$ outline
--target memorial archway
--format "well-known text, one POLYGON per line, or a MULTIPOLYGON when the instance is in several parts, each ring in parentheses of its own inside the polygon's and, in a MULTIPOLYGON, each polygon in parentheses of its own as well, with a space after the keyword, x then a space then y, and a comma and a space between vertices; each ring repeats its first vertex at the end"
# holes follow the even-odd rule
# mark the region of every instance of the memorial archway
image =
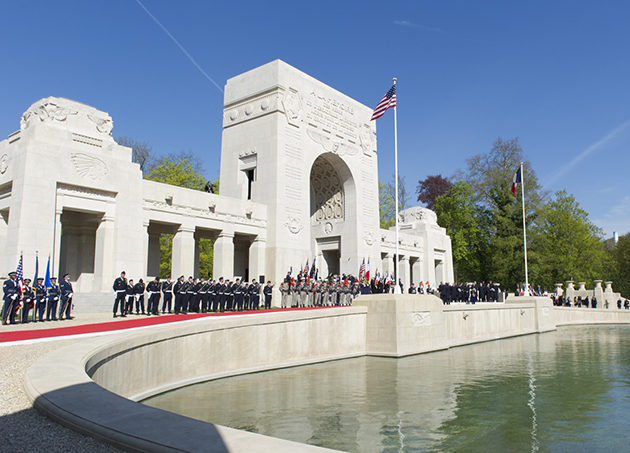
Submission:
POLYGON ((343 264, 349 255, 352 241, 357 239, 352 233, 356 228, 356 194, 355 184, 350 170, 346 163, 338 155, 331 153, 320 154, 313 163, 310 174, 310 222, 312 243, 311 248, 318 259, 318 265, 320 276, 325 277, 330 273, 339 274, 346 271, 343 264))

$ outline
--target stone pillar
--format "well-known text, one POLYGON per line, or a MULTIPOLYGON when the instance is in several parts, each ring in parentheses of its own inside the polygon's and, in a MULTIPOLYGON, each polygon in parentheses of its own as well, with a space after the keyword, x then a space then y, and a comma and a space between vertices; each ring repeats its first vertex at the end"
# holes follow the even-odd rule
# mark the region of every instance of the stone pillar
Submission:
MULTIPOLYGON (((388 272, 393 275, 395 268, 394 270, 394 265, 393 254, 391 253, 387 253, 382 263, 383 273, 388 272)), ((373 275, 376 270, 376 268, 372 270, 369 271, 371 271, 371 275, 373 275)))
POLYGON ((581 282, 577 283, 579 284, 579 290, 577 291, 586 291, 585 284, 586 286, 586 282, 581 282))
POLYGON ((217 279, 222 276, 226 278, 232 279, 234 271, 234 233, 230 232, 222 231, 217 238, 214 245, 214 258, 213 269, 214 279, 217 279))
MULTIPOLYGON (((265 255, 266 239, 257 236, 252 242, 249 249, 249 276, 250 280, 253 278, 259 279, 259 275, 264 275, 268 281, 269 276, 265 274, 265 269, 264 265, 265 261, 265 255)), ((273 285, 277 285, 281 282, 272 282, 273 285)), ((259 282, 262 284, 267 282, 259 282)))
POLYGON ((194 228, 186 227, 182 225, 177 231, 173 238, 172 261, 171 273, 174 279, 178 278, 180 275, 184 275, 186 279, 194 274, 195 243, 194 234, 195 230, 194 228))
MULTIPOLYGON (((201 277, 199 274, 200 272, 200 238, 195 236, 195 240, 194 261, 194 274, 193 276, 197 277, 201 277)), ((202 276, 205 278, 209 277, 207 276, 202 276)))
POLYGON ((605 284, 605 290, 603 296, 605 306, 607 305, 612 308, 617 308, 616 302, 613 292, 612 285, 613 281, 606 281, 605 284))
POLYGON ((574 283, 571 279, 570 281, 566 281, 567 288, 566 293, 566 297, 570 298, 572 302, 573 300, 575 288, 574 287, 574 283))
MULTIPOLYGON (((403 293, 407 293, 406 292, 410 285, 410 264, 408 255, 400 255, 399 266, 400 278, 403 283, 403 293)), ((398 284, 398 281, 395 282, 398 284)))
POLYGON ((143 244, 143 258, 142 277, 138 277, 146 279, 148 276, 149 249, 149 231, 148 231, 150 223, 147 221, 143 223, 143 232, 142 236, 143 244))
MULTIPOLYGON (((117 273, 113 268, 114 258, 115 226, 115 220, 113 216, 109 216, 105 214, 102 219, 96 231, 94 270, 95 279, 94 282, 94 291, 111 291, 111 286, 117 273)), ((120 269, 120 273, 125 269, 120 269)))
POLYGON ((151 277, 152 279, 160 274, 161 247, 160 246, 160 234, 148 234, 148 246, 147 269, 147 277, 151 277))
POLYGON ((61 217, 63 212, 63 208, 59 208, 61 209, 56 210, 55 218, 54 235, 54 249, 52 262, 51 276, 56 276, 59 278, 58 283, 61 281, 61 276, 59 275, 60 269, 61 245, 62 228, 61 217))
POLYGON ((555 293, 557 297, 561 297, 563 294, 564 293, 562 288, 563 284, 561 283, 555 283, 555 293))
POLYGON ((596 299, 597 299, 598 303, 598 307, 603 307, 604 297, 603 298, 602 280, 594 280, 594 284, 595 286, 593 294, 596 299))

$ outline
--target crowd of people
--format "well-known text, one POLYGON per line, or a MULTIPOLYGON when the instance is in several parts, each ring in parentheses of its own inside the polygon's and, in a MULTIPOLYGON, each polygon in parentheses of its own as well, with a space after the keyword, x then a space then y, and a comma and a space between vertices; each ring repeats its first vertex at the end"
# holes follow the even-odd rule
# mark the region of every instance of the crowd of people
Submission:
POLYGON ((113 289, 116 294, 113 310, 114 317, 120 312, 120 316, 125 317, 130 314, 156 315, 171 313, 177 314, 252 310, 260 309, 261 294, 264 302, 263 308, 271 309, 273 287, 269 280, 264 287, 254 279, 250 283, 237 277, 233 282, 222 277, 218 280, 206 280, 202 277, 198 278, 180 276, 174 283, 170 276, 161 281, 158 276, 145 285, 143 279, 139 279, 136 283, 131 279, 126 278, 124 270, 114 282, 113 289))
POLYGON ((45 284, 44 278, 37 278, 35 285, 31 286, 31 278, 18 279, 18 272, 9 272, 9 277, 3 284, 3 298, 2 325, 17 324, 16 317, 21 323, 51 321, 70 319, 73 306, 72 301, 74 293, 70 279, 70 274, 64 274, 62 283, 58 285, 55 277, 50 278, 50 282, 45 284))
POLYGON ((485 281, 477 285, 477 282, 469 283, 456 283, 452 284, 446 283, 440 283, 438 290, 440 297, 445 305, 449 305, 454 302, 475 304, 477 302, 499 302, 499 285, 494 284, 492 281, 486 283, 485 281))
POLYGON ((566 297, 564 295, 560 296, 551 296, 553 301, 553 305, 557 306, 572 307, 576 307, 593 308, 597 308, 598 303, 597 298, 593 296, 590 300, 587 295, 583 300, 581 296, 574 296, 572 300, 570 297, 566 297))

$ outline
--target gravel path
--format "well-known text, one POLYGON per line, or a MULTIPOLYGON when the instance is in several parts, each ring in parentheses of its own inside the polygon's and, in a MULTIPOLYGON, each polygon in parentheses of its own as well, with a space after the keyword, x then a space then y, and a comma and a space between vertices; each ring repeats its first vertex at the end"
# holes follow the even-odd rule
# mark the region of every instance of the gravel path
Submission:
MULTIPOLYGON (((121 452, 117 448, 82 435, 59 425, 41 414, 33 408, 26 395, 23 384, 27 369, 39 358, 50 352, 82 340, 78 339, 64 339, 28 344, 3 346, 0 342, 0 452, 7 453, 41 452, 45 453, 68 452, 121 452)), ((0 333, 17 330, 28 330, 61 327, 112 321, 112 314, 79 314, 74 319, 54 322, 29 323, 24 325, 8 326, 0 326, 0 333)))

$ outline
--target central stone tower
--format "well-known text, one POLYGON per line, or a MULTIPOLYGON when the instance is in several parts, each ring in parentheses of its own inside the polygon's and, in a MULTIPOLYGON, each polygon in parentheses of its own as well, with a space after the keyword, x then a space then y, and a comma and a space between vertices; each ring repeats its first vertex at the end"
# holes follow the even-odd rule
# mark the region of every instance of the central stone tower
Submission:
MULTIPOLYGON (((295 274, 308 261, 310 267, 315 257, 320 276, 325 277, 329 272, 358 274, 361 261, 369 257, 372 263, 380 262, 377 160, 375 126, 370 120, 373 110, 279 60, 270 63, 228 80, 225 88, 220 183, 220 195, 266 204, 268 208, 267 237, 254 240, 264 244, 250 245, 265 249, 266 277, 276 282, 281 280, 292 265, 295 274)), ((218 241, 230 241, 234 238, 219 236, 218 241)))

